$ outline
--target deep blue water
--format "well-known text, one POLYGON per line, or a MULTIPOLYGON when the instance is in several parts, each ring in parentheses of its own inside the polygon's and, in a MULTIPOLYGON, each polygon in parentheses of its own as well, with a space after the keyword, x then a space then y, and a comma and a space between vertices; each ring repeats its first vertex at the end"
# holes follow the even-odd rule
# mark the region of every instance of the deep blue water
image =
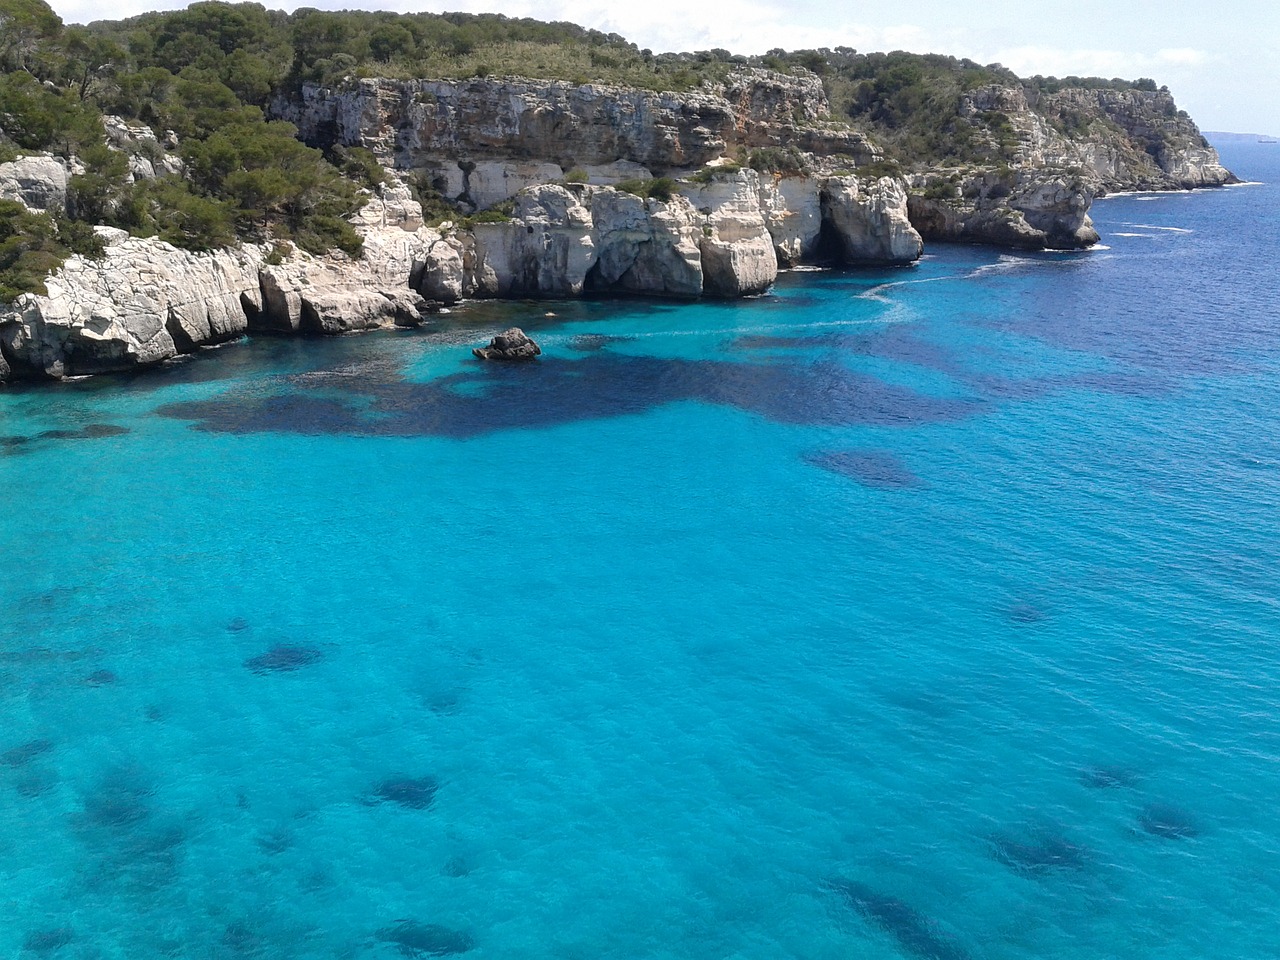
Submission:
POLYGON ((0 392, 0 610, 0 957, 387 958, 463 952, 478 958, 1266 958, 1280 940, 1280 280, 1280 147, 1228 145, 1223 159, 1252 185, 1218 191, 1112 198, 1094 206, 1105 249, 1072 256, 939 247, 908 271, 791 274, 757 301, 679 305, 637 301, 478 305, 457 310, 443 331, 236 344, 151 375, 0 392), (514 321, 543 343, 539 364, 510 370, 471 361, 468 347, 514 321))

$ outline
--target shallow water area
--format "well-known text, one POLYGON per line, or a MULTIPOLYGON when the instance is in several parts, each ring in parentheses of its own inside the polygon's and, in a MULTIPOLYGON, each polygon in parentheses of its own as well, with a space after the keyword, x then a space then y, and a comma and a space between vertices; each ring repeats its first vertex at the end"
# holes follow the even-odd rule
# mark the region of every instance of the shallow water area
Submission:
POLYGON ((768 298, 677 305, 628 300, 461 305, 432 329, 325 340, 250 340, 144 376, 0 391, 0 471, 10 495, 0 526, 0 902, 0 956, 95 958, 169 957, 890 958, 1270 958, 1280 920, 1280 825, 1269 810, 1280 788, 1280 522, 1280 373, 1273 221, 1280 208, 1280 163, 1264 148, 1227 145, 1223 158, 1251 187, 1107 200, 1093 207, 1105 250, 1035 255, 941 246, 910 270, 786 273, 768 298), (479 364, 468 348, 515 323, 540 341, 542 359, 516 368, 479 364))

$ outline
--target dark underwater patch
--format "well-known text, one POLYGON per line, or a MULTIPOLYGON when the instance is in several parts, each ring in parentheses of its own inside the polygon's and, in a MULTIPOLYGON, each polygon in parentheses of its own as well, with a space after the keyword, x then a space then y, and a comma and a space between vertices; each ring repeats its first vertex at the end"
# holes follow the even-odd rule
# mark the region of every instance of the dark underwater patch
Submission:
POLYGON ((164 809, 157 807, 154 786, 144 770, 132 766, 122 766, 107 770, 84 796, 82 813, 72 821, 89 854, 83 865, 83 881, 88 888, 150 894, 176 881, 186 839, 184 827, 163 816, 164 809))
POLYGON ((15 780, 14 787, 19 796, 29 799, 39 797, 50 791, 58 782, 58 776, 55 770, 44 768, 35 768, 26 771, 15 780))
POLYGON ((456 713, 462 702, 462 691, 458 689, 444 689, 423 694, 421 698, 422 703, 433 713, 442 714, 451 714, 456 713))
POLYGON ((259 931, 246 921, 236 920, 226 925, 220 942, 232 955, 240 957, 248 957, 259 956, 265 952, 268 946, 267 940, 259 931))
POLYGON ((1145 806, 1140 812, 1138 818, 1139 825, 1146 833, 1165 839, 1177 840, 1197 838, 1202 830, 1196 818, 1189 812, 1175 805, 1166 803, 1152 803, 1145 806))
POLYGON ((894 937, 903 951, 923 960, 965 960, 969 956, 966 950, 934 920, 922 914, 904 901, 881 893, 861 882, 837 878, 828 881, 827 886, 841 895, 847 903, 866 919, 894 937))
POLYGON ((441 871, 443 875, 453 878, 459 878, 464 877, 470 874, 471 870, 470 866, 466 860, 458 855, 450 858, 442 865, 441 871))
POLYGON ((852 332, 846 327, 833 328, 830 332, 795 336, 759 335, 745 335, 732 342, 731 349, 747 351, 810 350, 830 350, 845 354, 875 358, 927 368, 958 379, 965 379, 972 374, 952 349, 919 338, 896 323, 871 332, 852 332))
POLYGON ((52 441, 71 440, 99 439, 123 435, 131 432, 128 428, 113 424, 94 423, 78 428, 56 428, 29 435, 14 435, 0 436, 0 448, 11 453, 21 452, 31 445, 52 441))
POLYGON ((228 622, 226 626, 226 630, 231 633, 240 633, 250 629, 250 623, 246 618, 237 616, 228 622))
POLYGON ((400 920, 391 926, 375 931, 375 937, 381 942, 393 944, 403 956, 414 958, 455 955, 470 951, 474 946, 474 939, 467 933, 435 924, 422 923, 411 920, 400 920))
POLYGON ((391 803, 410 809, 425 809, 431 806, 439 788, 439 782, 431 776, 417 778, 399 777, 389 778, 378 783, 363 801, 368 805, 391 803))
POLYGON ((37 758, 53 750, 55 745, 51 740, 41 738, 32 740, 0 753, 0 763, 10 767, 23 767, 30 763, 37 758))
POLYGON ((85 679, 85 683, 91 686, 102 686, 114 684, 118 680, 117 676, 113 671, 106 669, 99 669, 89 674, 85 679))
POLYGON ((170 824, 162 826, 149 825, 144 828, 118 834, 111 843, 98 843, 93 872, 87 879, 89 887, 131 891, 147 894, 154 893, 177 881, 187 835, 180 826, 170 824))
POLYGON ((294 840, 293 833, 282 827, 278 827, 257 837, 255 842, 262 851, 270 855, 278 855, 293 846, 294 840))
POLYGON ((316 648, 294 645, 277 645, 262 654, 246 659, 243 665, 254 673, 263 674, 295 671, 321 661, 323 657, 323 652, 316 648))
POLYGON ((1040 607, 1028 602, 1016 602, 1007 607, 1004 612, 1008 620, 1016 624, 1029 625, 1041 622, 1047 619, 1047 613, 1040 607))
POLYGON ((104 774, 94 789, 85 796, 83 806, 83 819, 89 827, 117 830, 134 827, 150 819, 153 812, 152 803, 154 788, 133 769, 113 769, 104 774))
POLYGON ((895 455, 886 451, 870 450, 848 450, 844 451, 820 451, 804 455, 806 461, 820 468, 856 481, 867 487, 884 490, 901 490, 923 487, 923 481, 906 467, 905 463, 895 455))
POLYGON ((998 835, 991 837, 989 843, 994 858, 1014 871, 1025 876, 1041 876, 1058 870, 1077 871, 1084 869, 1092 859, 1085 848, 1072 842, 1062 835, 1050 832, 1036 831, 1028 836, 998 835))
POLYGON ((69 945, 76 939, 74 930, 68 927, 50 929, 36 930, 29 932, 24 939, 22 947, 24 951, 41 955, 49 954, 69 945))
POLYGON ((842 426, 848 425, 907 426, 959 420, 980 406, 974 401, 926 396, 835 363, 763 364, 634 356, 601 351, 578 358, 546 357, 532 365, 481 365, 424 384, 395 379, 350 383, 349 400, 310 390, 265 398, 250 391, 233 392, 217 399, 167 404, 156 411, 162 416, 193 421, 196 429, 230 433, 283 432, 307 435, 348 434, 367 436, 436 436, 464 439, 501 430, 548 427, 577 421, 635 414, 675 402, 696 401, 732 407, 782 423, 842 426))

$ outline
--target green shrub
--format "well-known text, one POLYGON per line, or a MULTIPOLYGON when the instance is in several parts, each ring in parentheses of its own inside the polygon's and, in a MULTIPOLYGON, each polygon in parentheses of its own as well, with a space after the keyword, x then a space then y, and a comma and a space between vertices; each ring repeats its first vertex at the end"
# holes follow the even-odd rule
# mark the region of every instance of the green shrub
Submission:
POLYGON ((332 149, 332 156, 327 158, 338 167, 342 174, 360 186, 373 191, 386 181, 386 171, 371 150, 363 147, 350 147, 338 145, 332 149))
POLYGON ((933 180, 919 194, 926 199, 947 201, 957 199, 961 196, 959 188, 955 183, 945 180, 933 180))
POLYGON ((580 168, 574 168, 567 172, 564 177, 564 181, 567 183, 584 184, 589 182, 589 174, 584 170, 580 168))
POLYGON ((503 223, 511 221, 511 216, 494 207, 462 218, 458 225, 464 229, 470 229, 478 224, 503 223))
POLYGON ((615 184, 616 189, 626 192, 645 199, 651 198, 664 202, 669 202, 679 191, 679 184, 674 180, 668 177, 662 177, 651 179, 633 179, 625 180, 615 184))
POLYGON ((87 225, 65 228, 47 214, 33 213, 15 201, 0 201, 0 302, 9 303, 25 292, 46 294, 45 279, 60 266, 72 252, 83 252, 89 255, 101 255, 101 242, 87 225))
POLYGON ((774 147, 759 148, 751 151, 747 157, 747 165, 757 172, 764 173, 803 174, 807 168, 803 155, 794 147, 789 146, 780 148, 774 147))
POLYGON ((264 263, 268 266, 278 266, 283 263, 285 259, 292 255, 293 251, 293 245, 286 241, 280 241, 273 244, 264 259, 264 263))
POLYGON ((106 245, 102 238, 97 235, 91 225, 83 221, 62 217, 55 217, 58 241, 71 252, 93 260, 100 259, 105 253, 106 245))
POLYGON ((689 182, 697 184, 710 184, 719 178, 731 176, 739 172, 742 168, 740 164, 733 162, 726 162, 714 167, 705 166, 685 179, 689 182))

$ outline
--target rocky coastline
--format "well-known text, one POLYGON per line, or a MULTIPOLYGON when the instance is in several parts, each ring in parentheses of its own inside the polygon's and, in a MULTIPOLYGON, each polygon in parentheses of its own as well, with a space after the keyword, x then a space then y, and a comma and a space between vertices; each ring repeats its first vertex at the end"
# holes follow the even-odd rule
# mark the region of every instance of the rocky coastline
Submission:
MULTIPOLYGON (((46 281, 46 294, 26 293, 0 308, 0 380, 59 378, 140 368, 251 333, 337 334, 420 323, 440 306, 471 298, 560 297, 619 294, 679 298, 751 296, 767 291, 781 269, 818 261, 842 265, 907 265, 918 259, 927 241, 973 242, 1028 249, 1082 249, 1099 240, 1087 213, 1094 197, 1119 190, 1182 189, 1232 182, 1232 176, 1166 92, 1066 90, 1031 98, 1022 88, 991 86, 970 93, 961 108, 976 116, 999 111, 1016 142, 1012 163, 991 168, 959 165, 907 172, 890 169, 870 138, 833 121, 819 78, 753 69, 737 73, 718 89, 680 94, 517 78, 419 81, 357 80, 335 90, 312 85, 273 107, 313 147, 366 147, 386 170, 386 179, 353 220, 365 246, 359 259, 335 252, 318 258, 283 244, 248 244, 201 254, 100 226, 107 250, 101 260, 72 256, 46 281), (425 189, 465 214, 427 225, 419 198, 425 189), (775 162, 745 164, 762 151, 775 162)), ((25 156, 0 166, 0 196, 44 212, 65 208, 73 163, 46 156, 25 156)), ((127 151, 130 138, 159 142, 152 131, 135 127, 122 133, 108 118, 108 146, 127 151)), ((153 147, 139 178, 181 168, 179 159, 153 147)))

